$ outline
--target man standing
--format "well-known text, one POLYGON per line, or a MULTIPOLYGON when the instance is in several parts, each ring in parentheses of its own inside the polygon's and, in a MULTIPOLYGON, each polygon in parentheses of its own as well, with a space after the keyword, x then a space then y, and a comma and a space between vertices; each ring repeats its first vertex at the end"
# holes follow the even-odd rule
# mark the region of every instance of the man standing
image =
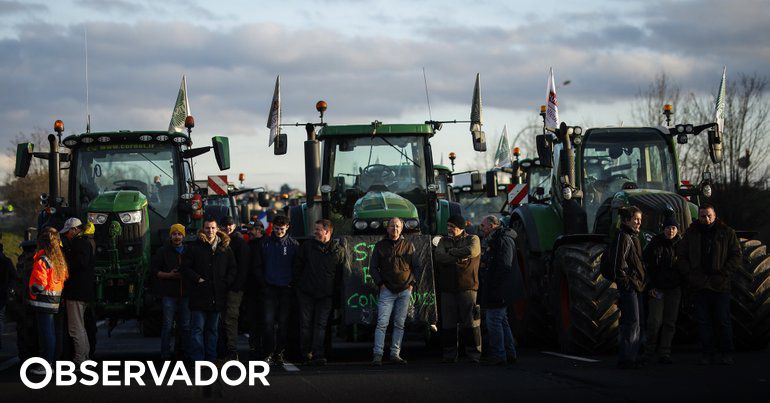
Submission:
POLYGON ((346 261, 345 251, 337 241, 332 241, 333 223, 326 219, 317 220, 314 226, 314 240, 307 241, 300 248, 294 268, 293 281, 293 286, 297 288, 297 296, 300 307, 300 351, 307 364, 320 365, 326 365, 326 360, 324 355, 326 327, 332 308, 332 297, 336 279, 339 278, 345 267, 346 261))
POLYGON ((393 363, 404 364, 408 363, 400 355, 400 348, 412 290, 416 282, 416 274, 419 270, 419 264, 414 244, 407 240, 401 235, 403 228, 403 221, 399 218, 395 217, 390 219, 387 229, 387 236, 375 245, 370 262, 370 273, 375 284, 379 287, 378 310, 378 318, 375 333, 372 365, 378 366, 382 364, 382 358, 384 350, 385 333, 393 313, 393 328, 392 341, 390 349, 390 358, 393 363))
POLYGON ((458 323, 463 331, 467 345, 466 353, 471 361, 479 363, 481 352, 480 307, 476 305, 477 293, 479 285, 478 274, 480 259, 480 239, 475 235, 468 234, 464 229, 466 221, 462 216, 454 215, 449 218, 447 226, 448 235, 441 238, 435 252, 435 260, 437 264, 437 281, 440 294, 440 301, 442 328, 443 361, 449 363, 457 362, 458 347, 457 343, 458 323))
POLYGON ((732 352, 733 348, 730 305, 731 293, 731 275, 740 269, 742 254, 735 231, 717 219, 714 207, 709 204, 702 204, 698 211, 698 222, 691 225, 687 230, 677 250, 679 268, 687 274, 689 286, 695 291, 694 302, 702 350, 701 365, 713 363, 728 365, 733 364, 732 352), (718 343, 714 343, 715 330, 718 343), (715 351, 720 354, 715 357, 715 351))
POLYGON ((241 233, 236 230, 236 225, 232 216, 225 216, 222 221, 223 227, 230 239, 230 247, 235 257, 237 266, 237 270, 234 281, 229 288, 227 295, 227 302, 224 321, 222 328, 224 331, 222 336, 224 336, 220 343, 222 356, 226 359, 231 360, 237 360, 237 341, 240 307, 243 297, 243 291, 248 272, 249 254, 248 246, 241 233))
POLYGON ((172 357, 170 345, 172 330, 175 318, 178 313, 177 330, 181 344, 175 346, 177 353, 189 359, 190 331, 190 318, 189 299, 182 283, 181 267, 185 248, 183 241, 186 234, 184 226, 180 224, 174 224, 169 229, 170 241, 158 249, 152 259, 151 269, 155 278, 155 290, 162 299, 161 357, 162 360, 168 360, 172 357))
POLYGON ((262 343, 263 335, 265 330, 263 325, 264 319, 264 280, 258 280, 257 274, 263 272, 262 245, 264 233, 264 229, 261 222, 258 221, 253 223, 248 227, 250 238, 248 242, 249 256, 249 265, 246 278, 246 282, 248 286, 244 288, 244 296, 246 303, 246 313, 248 317, 249 329, 249 360, 260 360, 264 358, 262 343))
POLYGON ((95 294, 94 286, 95 280, 94 266, 95 246, 93 239, 83 236, 82 231, 83 224, 79 219, 74 217, 66 220, 61 232, 68 241, 64 251, 69 269, 69 276, 64 285, 62 296, 65 302, 67 317, 67 326, 68 334, 72 338, 74 346, 74 354, 73 361, 77 367, 89 357, 90 345, 84 321, 84 315, 87 303, 93 301, 95 294))
POLYGON ((514 363, 517 359, 513 336, 507 318, 507 306, 511 303, 525 297, 522 277, 518 265, 514 240, 516 232, 509 228, 504 228, 497 217, 491 215, 484 218, 480 225, 480 229, 486 240, 487 247, 482 259, 481 281, 479 294, 480 306, 485 309, 485 320, 489 341, 488 346, 491 352, 483 364, 487 365, 502 365, 508 362, 514 363))
POLYGON ((228 288, 234 280, 238 268, 232 251, 229 246, 230 238, 223 232, 218 230, 217 223, 214 218, 208 218, 203 222, 203 227, 198 233, 198 240, 192 244, 184 254, 182 266, 182 275, 186 279, 191 313, 191 359, 195 361, 214 361, 217 357, 218 324, 221 312, 225 307, 228 288))
POLYGON ((264 351, 267 355, 265 361, 275 365, 283 365, 283 353, 286 347, 288 339, 288 325, 293 295, 290 285, 294 260, 299 248, 298 242, 288 235, 289 221, 285 215, 276 215, 273 220, 273 232, 262 244, 263 270, 258 276, 258 281, 264 282, 264 322, 265 332, 263 338, 264 351), (276 336, 276 318, 278 327, 276 336))

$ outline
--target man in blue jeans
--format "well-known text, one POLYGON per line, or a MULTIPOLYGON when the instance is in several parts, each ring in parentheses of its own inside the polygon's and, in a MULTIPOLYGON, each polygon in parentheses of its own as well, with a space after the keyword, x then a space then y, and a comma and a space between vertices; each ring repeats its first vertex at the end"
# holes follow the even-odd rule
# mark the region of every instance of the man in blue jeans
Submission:
POLYGON ((419 264, 414 244, 402 237, 403 221, 399 218, 395 217, 389 220, 387 231, 387 236, 375 245, 369 265, 372 278, 375 284, 379 287, 378 318, 375 332, 373 358, 372 365, 378 366, 382 364, 385 335, 392 313, 393 317, 393 330, 390 357, 391 362, 401 364, 408 363, 400 355, 400 349, 412 290, 416 282, 416 275, 419 271, 419 264))
POLYGON ((161 359, 166 360, 171 359, 171 339, 174 322, 178 313, 177 326, 177 339, 180 343, 175 343, 175 349, 178 356, 189 358, 190 319, 189 300, 182 284, 181 267, 184 250, 183 240, 185 236, 185 228, 180 224, 173 224, 169 230, 170 241, 158 249, 153 258, 151 266, 155 279, 155 292, 162 297, 161 359))
POLYGON ((218 326, 220 313, 225 307, 228 289, 236 277, 237 266, 234 255, 229 246, 229 237, 223 232, 218 230, 217 222, 213 217, 204 221, 203 228, 198 233, 198 240, 190 246, 184 253, 182 266, 182 274, 186 281, 185 285, 189 296, 189 305, 191 312, 191 359, 195 361, 214 361, 217 357, 218 326))
POLYGON ((525 298, 525 293, 522 278, 515 255, 515 246, 514 239, 516 235, 514 230, 502 227, 499 218, 490 215, 484 218, 480 226, 480 230, 485 237, 487 246, 482 257, 482 267, 480 271, 479 301, 481 306, 485 311, 485 320, 487 331, 489 353, 483 362, 484 365, 503 365, 507 363, 515 363, 517 359, 514 340, 507 317, 507 307, 510 303, 525 298))

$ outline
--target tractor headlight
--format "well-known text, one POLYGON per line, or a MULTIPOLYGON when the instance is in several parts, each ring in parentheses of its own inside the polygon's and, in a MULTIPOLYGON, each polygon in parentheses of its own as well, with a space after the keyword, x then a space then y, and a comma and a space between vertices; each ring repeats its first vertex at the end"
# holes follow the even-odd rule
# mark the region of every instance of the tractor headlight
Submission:
POLYGON ((381 224, 379 221, 375 220, 369 223, 369 227, 373 229, 377 229, 380 228, 381 224))
POLYGON ((583 140, 583 139, 581 135, 575 135, 577 136, 573 137, 573 143, 576 145, 581 145, 583 140))
POLYGON ((354 228, 357 230, 365 230, 368 226, 367 222, 363 221, 355 221, 354 224, 354 228))
POLYGON ((703 196, 708 197, 710 198, 712 195, 712 189, 710 185, 708 184, 704 184, 702 187, 702 192, 703 196))
POLYGON ((330 185, 326 184, 325 185, 321 185, 320 188, 321 193, 325 193, 326 194, 331 193, 332 189, 332 188, 330 185))
POLYGON ((572 198, 573 194, 572 189, 569 187, 564 187, 562 191, 563 193, 563 197, 565 200, 569 200, 572 198))
POLYGON ((105 224, 108 218, 108 215, 104 213, 88 213, 88 221, 94 224, 101 225, 101 224, 105 224))
POLYGON ((141 211, 131 211, 129 212, 125 212, 119 213, 119 217, 121 221, 125 224, 129 224, 138 223, 141 221, 142 215, 141 211))
POLYGON ((406 229, 413 230, 417 228, 419 224, 419 222, 417 219, 413 218, 411 219, 409 219, 405 220, 404 225, 406 229))

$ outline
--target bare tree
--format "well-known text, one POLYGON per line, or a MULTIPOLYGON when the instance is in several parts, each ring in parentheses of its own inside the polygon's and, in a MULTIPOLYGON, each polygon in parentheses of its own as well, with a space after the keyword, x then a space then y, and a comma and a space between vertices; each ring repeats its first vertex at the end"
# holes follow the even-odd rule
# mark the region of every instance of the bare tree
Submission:
POLYGON ((632 111, 632 117, 637 124, 645 126, 654 126, 665 125, 665 117, 662 113, 664 104, 671 104, 676 108, 680 107, 680 89, 678 85, 672 82, 669 76, 664 72, 659 72, 645 90, 640 89, 636 97, 632 111))

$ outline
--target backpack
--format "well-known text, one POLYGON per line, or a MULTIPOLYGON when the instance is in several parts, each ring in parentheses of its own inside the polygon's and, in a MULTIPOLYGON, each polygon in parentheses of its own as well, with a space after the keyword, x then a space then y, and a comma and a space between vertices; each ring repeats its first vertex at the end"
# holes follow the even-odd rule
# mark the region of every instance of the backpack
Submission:
MULTIPOLYGON (((602 255, 600 261, 600 272, 603 277, 609 281, 614 282, 616 279, 616 271, 614 266, 614 262, 616 257, 610 250, 613 244, 609 244, 602 255)), ((626 249, 626 253, 630 248, 630 244, 627 244, 626 249)))

